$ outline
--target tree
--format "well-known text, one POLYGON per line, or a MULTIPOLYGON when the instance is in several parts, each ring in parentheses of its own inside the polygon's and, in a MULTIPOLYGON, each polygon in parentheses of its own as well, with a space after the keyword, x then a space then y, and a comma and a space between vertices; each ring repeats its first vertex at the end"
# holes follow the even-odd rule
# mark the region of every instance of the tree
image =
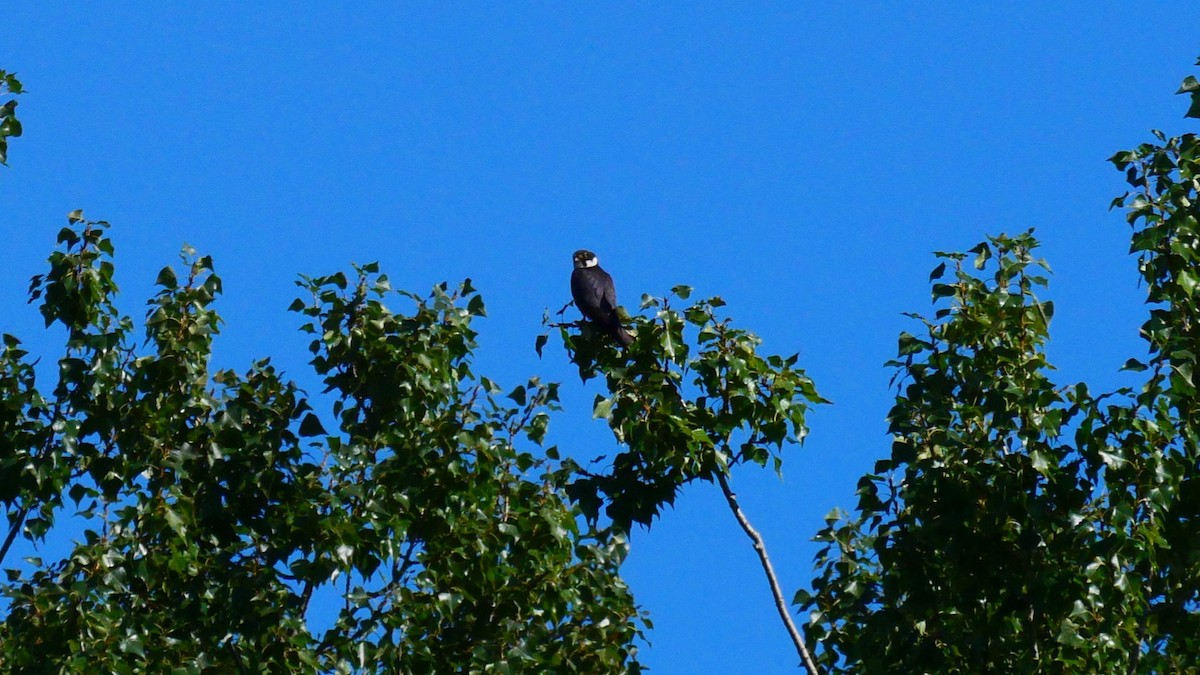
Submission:
POLYGON ((806 406, 821 400, 794 357, 758 356, 755 336, 718 317, 719 298, 698 302, 678 313, 666 299, 646 298, 657 318, 637 320, 638 342, 622 352, 604 335, 563 325, 562 337, 585 379, 604 371, 612 394, 594 407, 627 446, 607 473, 593 473, 542 444, 559 387, 534 378, 508 392, 472 370, 473 320, 486 309, 469 280, 456 288, 441 283, 428 297, 394 291, 375 265, 299 282, 308 296, 293 303, 311 340, 312 365, 324 384, 330 414, 321 416, 303 392, 262 359, 242 373, 208 370, 212 344, 222 322, 213 307, 222 289, 211 260, 185 248, 182 269, 162 268, 145 322, 145 349, 139 349, 132 319, 118 312, 110 225, 76 212, 61 233, 47 273, 34 278, 30 291, 48 325, 61 325, 67 339, 52 392, 38 390, 34 365, 16 337, 4 334, 0 363, 0 486, 10 525, 0 556, 3 561, 18 533, 36 541, 51 535, 69 501, 84 524, 84 537, 62 561, 31 560, 31 571, 7 567, 9 610, 0 628, 0 665, 15 671, 48 661, 65 670, 104 669, 127 673, 161 669, 376 671, 638 671, 635 641, 644 622, 618 572, 632 523, 646 524, 690 480, 716 481, 760 550, 786 622, 791 623, 760 541, 737 505, 725 476, 738 463, 781 464, 780 449, 803 437, 806 406), (323 634, 312 627, 308 607, 315 594, 337 595, 343 609, 323 634), (383 299, 398 295, 414 304, 411 314, 393 313, 383 299), (696 327, 697 354, 684 339, 684 325, 696 327))
MULTIPOLYGON (((672 503, 682 486, 698 480, 718 484, 735 519, 752 542, 774 597, 776 608, 803 665, 812 674, 818 670, 793 621, 762 538, 742 510, 727 478, 735 465, 772 463, 777 473, 782 470, 782 449, 800 444, 808 431, 805 420, 810 405, 826 403, 804 371, 796 367, 798 356, 759 355, 760 339, 717 313, 725 303, 718 297, 696 301, 679 312, 670 305, 673 297, 686 302, 693 289, 677 285, 666 298, 643 296, 641 310, 654 310, 654 318, 635 317, 636 336, 628 349, 620 349, 589 323, 578 336, 571 333, 569 324, 559 324, 561 338, 583 381, 603 375, 610 396, 597 396, 592 407, 595 417, 607 420, 617 442, 626 447, 615 457, 609 470, 596 474, 572 463, 576 477, 567 487, 568 493, 580 506, 590 522, 596 523, 602 508, 615 527, 624 532, 635 522, 649 527, 662 506, 672 503)), ((545 334, 536 341, 539 353, 548 338, 545 334)))
MULTIPOLYGON (((805 629, 825 668, 855 672, 1190 672, 1200 661, 1200 561, 1194 545, 1200 522, 1200 406, 1194 377, 1200 346, 1200 306, 1196 293, 1200 272, 1200 154, 1195 133, 1172 138, 1155 131, 1157 140, 1111 158, 1133 189, 1112 203, 1125 208, 1150 310, 1142 331, 1150 352, 1146 362, 1131 358, 1124 368, 1145 374, 1142 386, 1094 395, 1085 384, 1054 384, 1044 352, 1053 305, 1037 295, 1046 282, 1032 234, 992 237, 966 254, 946 253, 931 277, 937 308, 932 317, 915 316, 920 334, 901 334, 897 359, 898 397, 889 417, 892 453, 859 482, 857 514, 834 513, 817 538, 824 542, 812 591, 799 591, 794 602, 812 617, 805 629)), ((1200 118, 1200 84, 1189 76, 1180 91, 1192 97, 1187 117, 1200 118)))
MULTIPOLYGON (((966 253, 944 253, 931 278, 937 309, 900 337, 892 453, 860 481, 857 514, 830 516, 814 586, 792 600, 812 617, 801 640, 762 540, 739 505, 728 479, 737 466, 781 464, 807 435, 806 412, 824 401, 794 356, 762 354, 759 338, 722 315, 720 297, 690 301, 691 288, 679 285, 666 297, 643 296, 640 314, 627 318, 634 342, 621 347, 589 323, 552 323, 534 344, 540 353, 555 331, 583 380, 603 379, 592 413, 607 422, 620 449, 606 465, 543 445, 561 386, 532 378, 510 390, 473 370, 474 318, 485 315, 484 301, 470 283, 437 285, 427 296, 394 290, 375 264, 298 281, 303 296, 294 303, 323 392, 311 396, 262 359, 241 372, 209 369, 222 286, 211 259, 185 247, 182 266, 162 268, 141 330, 119 309, 110 226, 73 211, 29 297, 66 339, 50 388, 39 384, 38 361, 14 335, 0 336, 0 499, 10 524, 0 548, 7 602, 0 624, 0 668, 11 671, 218 672, 638 672, 637 643, 649 623, 618 574, 634 525, 649 527, 685 484, 715 482, 759 556, 779 614, 805 668, 875 672, 1157 672, 1185 670, 1200 662, 1200 565, 1191 543, 1200 532, 1200 426, 1195 374, 1199 345, 1200 155, 1194 133, 1171 139, 1156 131, 1157 142, 1112 157, 1133 189, 1113 203, 1126 208, 1151 310, 1143 329, 1150 357, 1125 364, 1145 378, 1140 387, 1094 395, 1085 384, 1056 385, 1044 351, 1054 304, 1038 297, 1047 282, 1032 232, 992 237, 966 253), (58 560, 7 560, 15 538, 63 537, 64 516, 83 531, 69 554, 58 560), (319 626, 311 610, 315 599, 339 606, 336 617, 319 626)), ((1200 83, 1188 77, 1189 117, 1200 117, 1200 83)))
POLYGON ((533 378, 509 391, 473 370, 474 320, 486 310, 472 283, 438 284, 427 297, 393 289, 375 264, 297 282, 305 295, 291 305, 311 339, 311 364, 325 390, 313 399, 262 358, 242 372, 210 370, 211 349, 222 322, 214 307, 223 289, 211 258, 184 247, 181 267, 164 266, 140 332, 119 308, 110 225, 73 211, 44 272, 31 281, 29 298, 66 339, 52 388, 39 387, 37 361, 14 335, 3 334, 0 355, 0 499, 10 522, 0 550, 7 606, 0 625, 0 668, 11 671, 221 672, 638 672, 637 642, 648 622, 618 574, 633 524, 647 526, 683 485, 698 479, 719 484, 736 518, 755 544, 785 625, 802 659, 812 668, 759 536, 741 510, 727 480, 732 467, 748 463, 781 467, 783 449, 804 439, 807 407, 822 401, 796 359, 758 354, 759 339, 718 315, 719 297, 673 309, 691 290, 680 285, 668 298, 643 298, 654 317, 635 317, 637 343, 621 350, 589 324, 560 324, 562 340, 584 380, 603 374, 610 393, 593 406, 625 447, 606 470, 587 468, 543 444, 560 386, 533 378), (34 541, 64 536, 64 520, 83 532, 66 557, 14 566, 7 556, 18 535, 34 541), (315 597, 341 606, 331 626, 317 626, 310 608, 315 597), (396 300, 413 306, 407 314, 387 307, 396 300))
POLYGON ((323 423, 304 394, 263 359, 241 373, 208 370, 211 346, 221 322, 212 305, 222 289, 209 258, 186 251, 182 273, 164 267, 144 325, 147 349, 139 350, 131 319, 117 311, 109 226, 74 212, 45 273, 30 288, 49 324, 65 328, 67 340, 52 391, 38 390, 34 365, 16 337, 4 334, 0 363, 0 501, 8 511, 10 527, 0 559, 19 532, 32 539, 48 537, 67 506, 78 507, 85 533, 68 557, 55 561, 32 560, 28 572, 7 566, 9 608, 0 627, 0 667, 12 672, 51 664, 60 671, 177 672, 521 671, 608 672, 638 669, 634 639, 640 632, 638 611, 617 572, 627 542, 611 529, 581 528, 564 491, 568 471, 552 460, 554 449, 538 450, 557 397, 555 385, 532 380, 504 395, 495 383, 472 372, 473 320, 485 306, 469 282, 453 289, 442 283, 427 298, 401 293, 415 306, 410 314, 392 313, 381 300, 393 292, 374 266, 300 282, 309 297, 293 304, 312 336, 312 363, 325 385, 333 416, 323 423), (342 610, 324 631, 310 624, 309 603, 318 594, 337 598, 342 610))

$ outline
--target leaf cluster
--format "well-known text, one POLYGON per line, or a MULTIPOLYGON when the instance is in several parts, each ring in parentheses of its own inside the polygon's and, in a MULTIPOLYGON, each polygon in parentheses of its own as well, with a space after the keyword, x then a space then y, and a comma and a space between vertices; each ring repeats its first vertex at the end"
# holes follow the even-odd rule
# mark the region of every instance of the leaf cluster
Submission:
POLYGON ((653 315, 633 317, 635 341, 623 350, 586 322, 578 333, 568 324, 560 324, 559 334, 583 381, 603 374, 608 395, 598 395, 593 404, 594 417, 606 420, 621 448, 604 472, 583 470, 567 489, 591 521, 602 512, 618 530, 627 530, 634 523, 648 526, 663 507, 672 504, 682 486, 696 480, 712 482, 718 474, 726 475, 732 466, 748 462, 781 470, 783 448, 801 442, 807 433, 806 414, 812 405, 824 402, 803 369, 797 367, 798 356, 760 355, 761 339, 718 314, 724 303, 720 298, 698 300, 676 310, 674 301, 687 302, 692 289, 677 285, 666 297, 643 296, 641 309, 653 315))
MULTIPOLYGON (((0 104, 0 164, 7 165, 7 157, 8 137, 20 137, 23 131, 21 124, 14 113, 18 102, 14 99, 10 99, 0 104)), ((16 77, 15 73, 10 73, 4 70, 0 70, 0 94, 6 93, 16 95, 25 93, 22 84, 16 77)))

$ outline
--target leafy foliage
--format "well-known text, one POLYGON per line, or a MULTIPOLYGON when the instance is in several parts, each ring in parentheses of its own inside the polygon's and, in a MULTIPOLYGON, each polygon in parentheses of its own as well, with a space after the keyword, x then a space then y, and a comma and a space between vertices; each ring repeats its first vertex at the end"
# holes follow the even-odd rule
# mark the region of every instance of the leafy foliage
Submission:
POLYGON ((609 395, 595 398, 593 416, 606 420, 623 450, 615 456, 608 471, 599 474, 579 469, 581 476, 568 489, 593 522, 602 509, 618 530, 627 530, 634 522, 649 526, 664 505, 672 504, 681 487, 697 479, 712 482, 718 473, 727 474, 732 466, 748 462, 764 466, 770 461, 780 471, 784 446, 802 441, 807 432, 804 418, 811 405, 824 402, 803 370, 795 367, 799 356, 759 355, 760 338, 717 315, 724 302, 719 298, 696 301, 680 311, 672 307, 672 298, 687 301, 692 289, 679 285, 666 298, 643 296, 642 309, 655 311, 653 318, 634 317, 635 342, 624 350, 588 324, 578 333, 571 332, 568 324, 560 324, 560 336, 583 381, 603 374, 609 395))
MULTIPOLYGON (((606 419, 614 436, 623 447, 606 470, 596 473, 569 462, 572 472, 579 476, 566 489, 593 525, 599 520, 601 509, 617 532, 627 532, 634 522, 649 527, 664 505, 672 505, 681 487, 698 479, 718 484, 735 519, 751 541, 774 598, 776 609, 804 667, 813 675, 818 671, 788 608, 763 539, 742 510, 728 480, 732 467, 749 462, 763 466, 770 460, 780 473, 784 447, 802 442, 807 432, 806 415, 811 405, 826 403, 803 370, 795 367, 799 356, 759 355, 760 338, 717 315, 724 302, 719 298, 696 301, 681 311, 671 307, 673 297, 686 302, 693 289, 677 285, 667 297, 642 296, 642 310, 654 310, 654 318, 634 317, 635 335, 631 344, 621 348, 592 322, 583 322, 579 334, 569 330, 574 324, 558 323, 564 345, 584 382, 603 373, 609 396, 598 395, 593 404, 594 417, 606 419)), ((541 335, 535 344, 540 355, 549 335, 541 335)))
MULTIPOLYGON (((22 127, 15 114, 17 103, 16 99, 9 99, 0 105, 0 164, 7 164, 7 149, 9 137, 18 137, 22 135, 22 127)), ((0 94, 7 93, 17 95, 24 93, 22 85, 15 75, 0 69, 0 94)))
MULTIPOLYGON (((1150 348, 1147 362, 1131 359, 1125 367, 1147 374, 1141 387, 1095 396, 1083 385, 1054 385, 1043 350, 1053 306, 1035 294, 1044 284, 1032 234, 995 237, 964 254, 946 254, 931 277, 937 309, 931 318, 913 315, 923 328, 920 335, 901 334, 896 366, 901 383, 891 415, 892 453, 860 481, 857 515, 833 514, 817 538, 824 543, 812 592, 799 591, 794 601, 812 616, 806 631, 827 668, 858 672, 1180 672, 1200 662, 1200 567, 1194 544, 1200 519, 1200 494, 1194 479, 1200 457, 1200 415, 1193 376, 1200 347, 1200 307, 1197 303, 1200 161, 1195 134, 1170 139, 1155 131, 1158 141, 1112 157, 1134 190, 1113 202, 1126 208, 1151 311, 1141 331, 1150 348)), ((1194 118, 1200 93, 1191 77, 1180 91, 1192 95, 1194 118)))
POLYGON ((626 446, 607 475, 588 472, 543 444, 551 414, 558 409, 558 385, 534 378, 508 391, 473 371, 474 321, 486 309, 471 283, 436 286, 428 297, 394 290, 375 264, 298 282, 304 293, 290 308, 302 316, 326 414, 264 358, 242 373, 209 370, 212 347, 222 322, 214 307, 223 286, 210 258, 185 247, 182 268, 163 267, 138 341, 132 318, 119 313, 109 226, 75 211, 61 232, 47 272, 34 278, 29 291, 49 326, 61 325, 67 340, 52 392, 38 389, 36 369, 16 337, 6 334, 0 361, 0 497, 11 525, 0 556, 3 561, 16 535, 42 541, 71 506, 84 534, 66 558, 6 568, 8 612, 0 626, 0 667, 15 671, 50 662, 62 670, 293 671, 637 672, 635 641, 647 624, 618 574, 632 522, 647 524, 683 485, 696 479, 724 481, 731 466, 746 462, 780 467, 783 447, 804 437, 807 406, 822 401, 794 357, 760 356, 756 337, 718 316, 719 298, 674 310, 669 298, 644 300, 656 317, 637 319, 638 342, 623 353, 590 329, 561 333, 584 379, 603 373, 610 390, 594 406, 626 446), (314 597, 341 604, 331 627, 317 631, 309 611, 314 597), (397 314, 384 301, 398 297, 414 308, 397 314), (597 526, 602 504, 611 526, 597 526))
POLYGON ((331 415, 318 415, 309 399, 264 359, 242 373, 208 370, 212 345, 221 323, 213 305, 222 287, 211 260, 185 249, 183 269, 163 268, 145 320, 145 348, 139 348, 131 319, 118 312, 109 226, 73 212, 45 273, 30 286, 48 325, 62 325, 68 338, 52 392, 38 390, 34 367, 16 336, 4 335, 0 361, 0 501, 8 511, 10 529, 1 558, 17 534, 43 540, 70 502, 84 526, 82 539, 64 559, 6 568, 8 610, 0 629, 0 666, 7 672, 53 664, 61 671, 388 672, 635 671, 639 613, 617 571, 627 547, 623 536, 581 526, 564 492, 569 471, 549 460, 557 451, 538 448, 557 400, 556 386, 533 379, 504 396, 496 383, 472 373, 473 319, 485 310, 470 282, 453 289, 441 284, 428 297, 400 294, 415 306, 411 314, 394 314, 382 301, 393 292, 374 266, 300 282, 309 298, 293 304, 312 336, 313 366, 325 384, 331 415), (308 608, 315 595, 330 598, 342 605, 334 624, 321 633, 312 627, 308 608))
MULTIPOLYGON (((473 371, 474 322, 486 309, 471 283, 438 285, 426 297, 394 290, 375 264, 299 281, 304 296, 291 305, 310 336, 311 363, 325 390, 311 399, 263 358, 241 373, 209 368, 222 286, 211 259, 185 247, 182 266, 162 269, 141 330, 118 309, 110 226, 75 211, 30 294, 49 326, 58 326, 66 339, 51 388, 39 386, 37 362, 14 335, 0 335, 0 498, 10 527, 0 547, 7 603, 0 627, 0 667, 6 671, 217 672, 639 672, 636 642, 647 625, 618 573, 633 524, 649 525, 689 482, 717 482, 757 553, 805 667, 817 672, 789 616, 760 536, 742 513, 728 482, 733 467, 749 463, 781 470, 784 450, 803 442, 810 407, 824 402, 794 356, 762 355, 760 339, 721 316, 719 297, 687 303, 692 289, 679 285, 667 297, 644 296, 632 346, 621 348, 590 324, 558 324, 560 337, 582 380, 604 378, 592 412, 607 423, 621 448, 606 467, 584 466, 544 445, 559 386, 533 378, 510 390, 473 371), (60 529, 65 515, 83 529, 69 554, 58 560, 7 561, 17 535, 38 543, 60 529), (314 625, 313 599, 340 607, 330 626, 314 625)), ((1200 400, 1195 379, 1200 348, 1200 152, 1194 133, 1172 138, 1154 131, 1157 140, 1111 158, 1133 189, 1113 203, 1126 209, 1150 310, 1142 329, 1149 355, 1125 366, 1144 375, 1140 386, 1095 396, 1085 384, 1056 385, 1045 351, 1054 306, 1039 297, 1048 281, 1032 232, 992 237, 965 253, 944 253, 931 278, 935 311, 899 338, 892 452, 859 482, 857 513, 829 516, 813 586, 793 599, 812 618, 805 630, 825 668, 858 672, 1180 672, 1200 661, 1200 487, 1200 400)), ((22 133, 11 101, 0 108, 0 163, 9 137, 22 133)), ((1200 83, 1189 77, 1179 91, 1192 97, 1188 117, 1200 117, 1200 83)), ((20 81, 0 70, 0 87, 22 94, 20 81)))
MULTIPOLYGON (((559 386, 533 378, 509 391, 473 371, 474 319, 485 314, 484 302, 468 281, 455 288, 441 283, 426 297, 394 290, 375 264, 298 282, 306 295, 290 307, 301 315, 326 412, 263 358, 243 373, 209 369, 213 343, 222 323, 214 307, 223 286, 210 258, 185 247, 182 268, 163 267, 138 340, 132 319, 118 310, 110 225, 74 211, 45 272, 28 289, 48 325, 62 327, 66 340, 52 392, 38 387, 38 372, 18 338, 4 334, 0 365, 0 498, 10 521, 0 564, 19 534, 37 543, 60 529, 63 512, 83 533, 65 558, 5 567, 7 610, 0 625, 0 669, 129 672, 639 672, 635 642, 648 624, 618 574, 632 522, 647 524, 684 484, 698 478, 717 482, 759 552, 784 622, 807 662, 761 541, 740 510, 725 478, 731 466, 748 461, 780 469, 784 445, 803 440, 807 406, 822 401, 794 357, 759 356, 757 337, 716 316, 720 299, 702 300, 677 313, 666 298, 644 300, 656 318, 638 318, 640 342, 621 353, 589 327, 562 336, 584 379, 603 373, 611 391, 594 406, 626 446, 607 475, 588 472, 544 443, 559 386), (315 596, 341 605, 332 625, 319 629, 309 608, 315 596), (414 308, 397 314, 384 301, 397 296, 414 308), (685 341, 685 326, 694 329, 695 346, 685 341), (597 525, 603 504, 610 525, 597 525)), ((677 286, 672 295, 686 299, 691 289, 677 286)), ((7 75, 9 91, 20 94, 20 84, 7 75)), ((20 135, 14 117, 4 130, 20 135)))

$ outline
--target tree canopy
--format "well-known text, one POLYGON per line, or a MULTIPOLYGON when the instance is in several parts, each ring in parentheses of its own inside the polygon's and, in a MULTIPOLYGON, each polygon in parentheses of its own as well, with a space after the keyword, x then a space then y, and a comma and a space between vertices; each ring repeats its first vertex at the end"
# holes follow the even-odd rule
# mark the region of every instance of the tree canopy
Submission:
MULTIPOLYGON (((223 288, 212 258, 185 247, 179 265, 161 268, 143 320, 120 310, 111 225, 74 210, 28 294, 64 341, 60 354, 29 354, 19 336, 0 336, 0 499, 10 524, 0 549, 6 602, 0 622, 0 668, 16 672, 639 672, 638 645, 651 625, 619 574, 634 526, 650 527, 688 483, 715 483, 754 547, 799 660, 810 672, 1178 672, 1200 664, 1200 564, 1192 542, 1200 532, 1200 406, 1194 378, 1200 346, 1200 153, 1194 133, 1171 138, 1156 130, 1155 140, 1111 157, 1131 188, 1112 205, 1126 210, 1150 313, 1142 328, 1149 355, 1125 363, 1143 382, 1108 393, 1056 382, 1045 352, 1054 307, 1033 231, 993 236, 966 252, 944 252, 930 277, 936 309, 899 338, 891 453, 859 482, 856 512, 832 514, 821 532, 816 578, 787 605, 762 539, 730 488, 730 473, 747 464, 777 470, 806 436, 808 411, 825 402, 795 356, 764 353, 759 338, 724 315, 720 297, 693 300, 687 285, 643 300, 627 321, 634 342, 624 348, 591 323, 547 318, 538 353, 556 336, 582 379, 604 382, 591 408, 608 425, 619 450, 604 464, 545 443, 563 385, 534 378, 507 387, 475 370, 476 320, 487 308, 471 281, 438 284, 426 295, 395 289, 376 263, 300 280, 292 310, 309 341, 310 365, 323 391, 307 393, 263 358, 238 371, 212 369, 212 349, 223 322, 215 309, 223 288), (8 559, 15 538, 71 537, 69 523, 81 532, 61 559, 8 559), (322 625, 314 603, 338 608, 322 625), (809 620, 796 628, 793 607, 809 620)), ((0 158, 21 127, 8 102, 0 110, 0 158)), ((1189 76, 1180 91, 1192 97, 1188 117, 1200 118, 1200 84, 1189 76)), ((21 82, 0 70, 0 85, 19 95, 21 82)))
MULTIPOLYGON (((637 342, 623 351, 589 325, 562 324, 560 333, 584 379, 604 372, 612 395, 594 403, 625 447, 607 471, 587 470, 543 442, 560 386, 533 378, 511 390, 473 371, 474 319, 486 313, 483 300, 470 283, 437 285, 426 297, 394 289, 374 264, 299 282, 303 294, 291 307, 310 336, 311 365, 326 389, 312 398, 261 359, 242 372, 210 370, 211 349, 222 322, 214 307, 223 287, 210 258, 185 248, 182 266, 162 268, 138 339, 134 320, 118 310, 111 227, 75 211, 58 236, 58 248, 29 288, 48 325, 62 327, 66 340, 52 390, 40 390, 34 361, 16 336, 3 335, 0 497, 11 523, 0 560, 19 533, 35 541, 53 535, 65 515, 82 522, 83 536, 67 557, 7 568, 8 613, 0 627, 0 664, 13 670, 54 663, 66 670, 146 671, 169 665, 181 672, 315 669, 323 671, 606 672, 639 671, 636 639, 649 624, 618 574, 632 524, 646 524, 691 480, 719 481, 733 507, 737 503, 723 476, 737 463, 763 464, 805 433, 804 412, 821 399, 793 357, 761 356, 756 337, 718 316, 719 298, 672 308, 689 290, 643 301, 656 314, 635 319, 637 342), (310 606, 316 596, 341 607, 332 626, 315 626, 310 606), (393 311, 388 303, 408 303, 409 312, 393 311)), ((777 608, 792 624, 776 583, 777 608)))
MULTIPOLYGON (((827 669, 860 672, 1183 672, 1200 664, 1200 566, 1194 545, 1200 513, 1197 473, 1200 456, 1200 411, 1194 375, 1200 344, 1196 288, 1200 273, 1199 154, 1195 133, 1171 138, 1156 130, 1155 141, 1111 157, 1131 188, 1112 204, 1125 209, 1150 313, 1141 330, 1149 358, 1130 358, 1124 368, 1144 374, 1141 386, 1094 393, 1085 383, 1057 384, 1044 351, 1054 304, 1039 297, 1047 281, 1032 233, 993 237, 966 253, 945 253, 930 279, 937 308, 932 317, 912 315, 921 330, 901 335, 896 361, 897 397, 889 417, 893 451, 859 482, 857 513, 833 514, 817 538, 825 542, 812 592, 800 590, 795 602, 813 618, 806 631, 827 669)), ((1190 76, 1179 91, 1192 97, 1187 117, 1200 118, 1200 85, 1190 76)))
POLYGON ((616 573, 626 542, 610 531, 580 529, 562 489, 562 470, 522 447, 538 443, 555 399, 554 386, 532 381, 503 396, 494 383, 471 372, 472 320, 485 310, 474 288, 439 286, 427 297, 410 296, 412 312, 394 315, 379 299, 390 292, 386 277, 365 265, 351 282, 343 274, 303 280, 308 299, 294 305, 312 335, 313 365, 328 389, 330 434, 304 394, 263 359, 241 373, 207 370, 220 319, 212 307, 222 287, 209 258, 187 253, 182 270, 163 268, 145 323, 145 350, 139 348, 132 321, 117 311, 108 226, 74 213, 45 274, 31 287, 47 322, 66 328, 67 342, 54 389, 43 394, 35 386, 34 369, 16 338, 6 334, 0 362, 4 392, 2 484, 12 530, 36 539, 46 536, 68 506, 85 522, 84 538, 64 560, 35 562, 31 575, 9 570, 9 611, 0 629, 0 661, 10 670, 51 662, 67 670, 158 671, 168 664, 183 671, 379 670, 527 670, 536 666, 589 673, 634 667, 638 612, 616 573), (309 602, 336 584, 341 609, 334 624, 321 632, 309 624, 309 602))

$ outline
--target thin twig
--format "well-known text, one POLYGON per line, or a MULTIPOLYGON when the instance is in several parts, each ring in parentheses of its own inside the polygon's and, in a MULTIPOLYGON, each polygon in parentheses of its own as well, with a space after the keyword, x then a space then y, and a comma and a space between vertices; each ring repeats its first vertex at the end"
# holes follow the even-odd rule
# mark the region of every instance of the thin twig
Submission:
POLYGON ((787 605, 772 565, 766 551, 765 543, 761 535, 751 524, 739 506, 736 495, 731 489, 724 471, 719 470, 715 472, 720 486, 730 508, 743 530, 751 540, 769 582, 777 610, 785 626, 806 669, 810 675, 821 675, 790 615, 787 605))

